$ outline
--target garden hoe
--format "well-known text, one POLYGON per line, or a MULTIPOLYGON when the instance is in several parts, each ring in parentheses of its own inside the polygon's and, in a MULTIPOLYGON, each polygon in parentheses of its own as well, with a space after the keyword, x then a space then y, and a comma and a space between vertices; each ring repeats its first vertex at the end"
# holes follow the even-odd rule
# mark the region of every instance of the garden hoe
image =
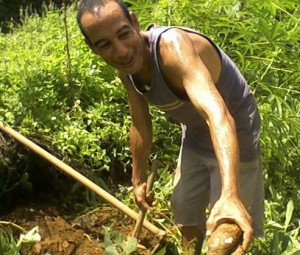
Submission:
MULTIPOLYGON (((151 254, 155 254, 158 252, 159 254, 170 255, 179 255, 178 250, 176 246, 172 243, 167 241, 166 235, 163 235, 159 237, 159 241, 156 246, 152 249, 151 254)), ((146 194, 149 194, 151 191, 155 180, 157 175, 157 170, 159 166, 159 161, 155 159, 152 162, 151 168, 151 172, 147 180, 146 194)), ((145 219, 146 211, 140 209, 139 213, 135 226, 133 230, 132 235, 138 239, 140 234, 144 219, 145 219)))
MULTIPOLYGON (((155 179, 157 174, 157 170, 159 165, 159 161, 157 160, 153 160, 151 168, 151 173, 148 178, 147 181, 146 195, 147 194, 149 194, 151 192, 153 185, 155 179)), ((142 210, 139 210, 139 214, 133 231, 132 235, 138 239, 142 227, 146 212, 142 210)))
MULTIPOLYGON (((148 194, 151 192, 153 185, 155 179, 157 175, 157 170, 159 165, 159 161, 157 160, 153 160, 152 163, 151 168, 151 172, 147 180, 146 194, 148 194)), ((135 238, 139 239, 139 237, 143 223, 144 219, 145 219, 146 211, 140 209, 139 212, 138 218, 137 218, 135 226, 133 230, 132 234, 135 238)), ((162 240, 163 236, 159 238, 160 243, 159 241, 158 245, 153 249, 152 254, 154 254, 154 253, 160 245, 160 244, 162 240)))
MULTIPOLYGON (((104 190, 81 174, 34 143, 16 131, 0 122, 0 129, 31 150, 79 182, 86 187, 94 192, 100 197, 108 202, 131 218, 136 221, 136 224, 133 231, 133 236, 138 238, 142 226, 144 227, 158 238, 159 242, 156 247, 152 250, 151 254, 154 254, 161 249, 165 248, 166 252, 161 254, 179 254, 176 245, 166 242, 166 233, 164 230, 160 229, 145 219, 145 212, 140 210, 139 215, 120 201, 104 190)), ((242 237, 242 232, 237 225, 224 223, 222 224, 213 232, 208 241, 208 251, 207 255, 244 255, 241 247, 242 237)), ((147 181, 147 193, 151 191, 155 177, 157 173, 158 161, 154 160, 152 164, 152 169, 147 181)))
MULTIPOLYGON (((142 225, 144 227, 161 240, 166 236, 166 232, 163 230, 158 228, 147 220, 144 220, 144 213, 140 216, 134 211, 128 207, 116 198, 104 190, 81 174, 57 158, 22 135, 8 126, 0 122, 0 130, 1 130, 11 136, 20 143, 24 145, 37 154, 48 161, 55 166, 79 182, 86 187, 94 192, 100 197, 108 202, 131 218, 137 221, 137 220, 141 223, 137 223, 141 226, 137 226, 135 231, 137 236, 140 231, 142 225)), ((157 162, 155 163, 153 167, 157 168, 157 162)), ((151 184, 149 187, 153 185, 151 184)))

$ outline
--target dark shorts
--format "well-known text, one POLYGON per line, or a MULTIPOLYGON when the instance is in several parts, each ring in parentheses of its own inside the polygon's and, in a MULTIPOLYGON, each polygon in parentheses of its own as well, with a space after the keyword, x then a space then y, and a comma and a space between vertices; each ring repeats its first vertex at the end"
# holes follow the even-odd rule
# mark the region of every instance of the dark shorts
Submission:
MULTIPOLYGON (((171 200, 171 202, 176 224, 183 226, 200 226, 205 232, 206 210, 216 202, 220 195, 221 185, 218 162, 215 158, 210 158, 201 156, 193 151, 182 147, 180 154, 174 180, 174 189, 171 200)), ((263 236, 264 199, 264 183, 260 156, 256 159, 249 162, 240 162, 239 180, 240 186, 240 197, 252 218, 253 222, 254 236, 263 236)))

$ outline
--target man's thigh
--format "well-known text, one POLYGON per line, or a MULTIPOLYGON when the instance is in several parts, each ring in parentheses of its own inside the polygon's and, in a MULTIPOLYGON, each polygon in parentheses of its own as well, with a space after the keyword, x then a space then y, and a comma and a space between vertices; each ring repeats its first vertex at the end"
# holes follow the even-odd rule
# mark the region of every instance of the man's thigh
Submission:
POLYGON ((210 184, 210 177, 209 171, 199 155, 192 151, 183 147, 181 150, 175 175, 174 184, 174 188, 171 200, 172 208, 174 214, 175 222, 182 226, 193 226, 197 225, 204 228, 206 219, 205 212, 209 202, 210 184))
MULTIPOLYGON (((213 205, 220 196, 221 184, 218 161, 213 157, 203 157, 193 151, 183 147, 181 150, 175 175, 174 184, 174 189, 171 201, 176 224, 187 226, 198 225, 205 227, 206 216, 205 214, 208 204, 213 205)), ((263 236, 264 197, 264 186, 263 175, 260 156, 255 160, 248 162, 241 162, 239 174, 240 194, 241 199, 247 209, 253 220, 254 236, 263 236)))

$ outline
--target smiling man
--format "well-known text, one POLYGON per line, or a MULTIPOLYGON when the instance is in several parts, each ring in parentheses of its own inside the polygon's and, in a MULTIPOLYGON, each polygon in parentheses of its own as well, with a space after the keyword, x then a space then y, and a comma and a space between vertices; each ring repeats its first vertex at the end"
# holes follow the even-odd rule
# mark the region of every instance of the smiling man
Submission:
POLYGON ((127 91, 131 117, 130 140, 132 156, 132 180, 136 202, 141 209, 145 210, 149 208, 148 199, 146 192, 146 170, 152 144, 152 126, 148 106, 149 102, 168 114, 182 125, 182 141, 174 183, 174 189, 171 201, 175 220, 181 229, 183 245, 187 251, 192 247, 194 254, 199 254, 206 231, 213 231, 221 222, 234 222, 239 225, 243 232, 243 250, 248 249, 253 236, 261 236, 263 232, 263 213, 264 193, 259 144, 259 133, 260 119, 255 100, 243 76, 228 56, 207 36, 188 28, 178 27, 166 27, 153 25, 143 32, 134 13, 129 13, 124 3, 116 0, 82 0, 79 6, 77 20, 86 42, 94 53, 119 71, 119 75, 127 91), (211 210, 207 221, 205 211, 209 206, 211 210), (196 240, 195 245, 190 245, 192 240, 196 240))

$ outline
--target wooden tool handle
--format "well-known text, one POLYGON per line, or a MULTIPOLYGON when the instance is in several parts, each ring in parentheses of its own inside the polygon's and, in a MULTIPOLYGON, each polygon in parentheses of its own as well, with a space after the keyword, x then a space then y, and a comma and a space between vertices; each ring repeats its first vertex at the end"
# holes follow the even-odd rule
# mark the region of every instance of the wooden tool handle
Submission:
MULTIPOLYGON (((157 174, 157 170, 159 165, 159 161, 157 160, 153 160, 152 162, 151 169, 151 173, 148 178, 147 181, 146 194, 147 194, 152 190, 153 184, 157 174)), ((139 235, 141 231, 141 227, 142 227, 146 212, 141 210, 140 210, 132 235, 137 238, 138 238, 139 235)))
MULTIPOLYGON (((30 149, 70 176, 83 185, 94 192, 99 196, 124 213, 136 221, 138 219, 139 215, 119 200, 113 196, 81 174, 57 158, 25 137, 19 133, 8 126, 0 122, 0 130, 1 130, 11 136, 16 140, 30 149)), ((146 228, 155 235, 160 236, 164 236, 165 232, 146 220, 142 222, 145 228, 146 228)))

